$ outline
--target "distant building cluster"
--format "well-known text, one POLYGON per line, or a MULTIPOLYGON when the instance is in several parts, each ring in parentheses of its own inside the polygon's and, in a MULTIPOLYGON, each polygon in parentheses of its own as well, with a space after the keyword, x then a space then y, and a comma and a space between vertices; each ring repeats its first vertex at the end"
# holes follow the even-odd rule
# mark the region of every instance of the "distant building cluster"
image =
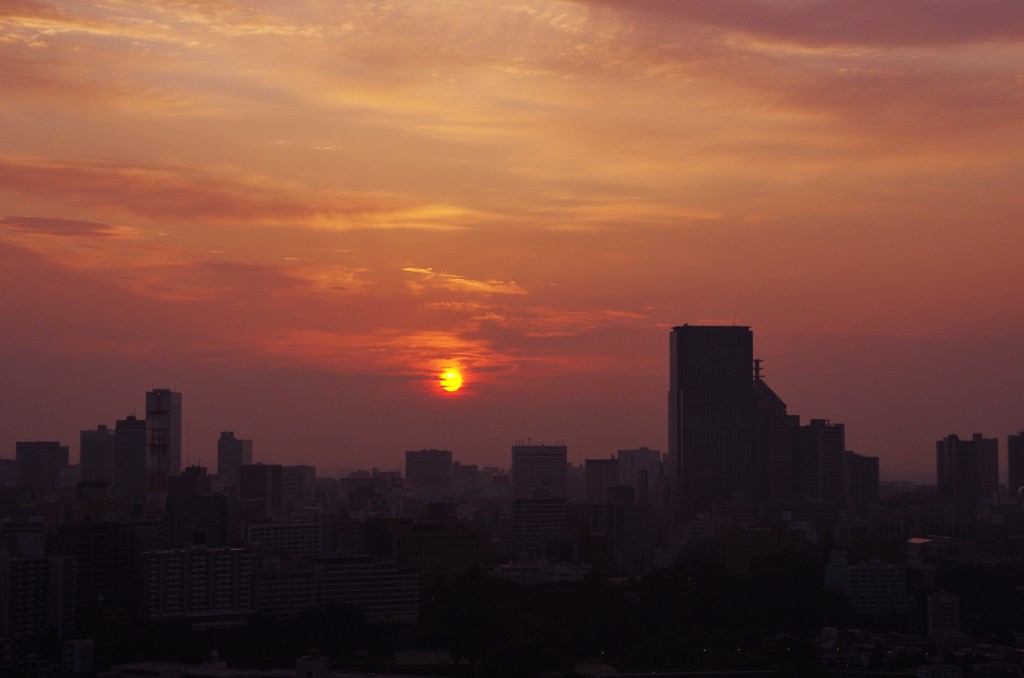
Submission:
MULTIPOLYGON (((96 630, 177 623, 200 629, 238 626, 257 615, 286 619, 328 606, 350 605, 371 621, 407 623, 418 620, 422 592, 475 571, 526 585, 583 580, 587 576, 637 577, 670 564, 687 549, 712 549, 725 567, 742 572, 763 555, 783 549, 833 548, 821 585, 842 594, 856 615, 909 614, 914 606, 907 593, 907 565, 927 570, 952 549, 1024 537, 1018 502, 1024 491, 1024 430, 1007 438, 1008 482, 1000 486, 997 440, 977 434, 965 441, 952 434, 936 442, 937 485, 931 489, 880 484, 878 458, 847 450, 844 424, 824 419, 801 420, 767 384, 748 327, 683 325, 670 332, 667 454, 644 446, 572 463, 567 445, 526 441, 512 443, 506 466, 478 466, 441 449, 406 450, 404 470, 353 470, 322 476, 313 466, 259 463, 251 441, 224 431, 216 441, 216 472, 197 466, 182 467, 183 394, 162 388, 145 393, 145 417, 130 416, 80 433, 78 465, 70 464, 69 446, 55 441, 18 441, 13 459, 0 460, 0 641, 0 667, 56 634, 79 662, 96 630)), ((957 600, 937 593, 928 603, 936 643, 956 643, 959 634, 957 600)))

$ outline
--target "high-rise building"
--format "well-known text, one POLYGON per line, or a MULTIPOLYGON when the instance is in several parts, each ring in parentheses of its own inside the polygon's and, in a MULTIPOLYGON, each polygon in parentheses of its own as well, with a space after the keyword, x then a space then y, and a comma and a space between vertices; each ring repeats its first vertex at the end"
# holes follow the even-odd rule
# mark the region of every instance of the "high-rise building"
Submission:
POLYGON ((797 456, 794 488, 796 493, 800 498, 826 500, 842 507, 846 504, 844 471, 845 439, 845 426, 841 423, 834 423, 824 419, 812 419, 808 424, 800 427, 797 434, 797 456))
POLYGON ((631 487, 635 490, 636 500, 641 503, 650 503, 662 510, 666 509, 664 502, 669 495, 665 492, 665 483, 664 468, 661 451, 644 447, 635 449, 618 450, 617 455, 620 465, 620 482, 631 487))
POLYGON ((145 497, 147 489, 147 421, 138 419, 134 416, 128 416, 125 420, 117 420, 115 428, 115 462, 113 492, 115 497, 139 500, 145 497))
POLYGON ((450 490, 453 484, 452 459, 452 452, 448 450, 426 449, 417 451, 405 451, 405 477, 418 487, 427 487, 450 490))
POLYGON ((281 465, 260 464, 244 465, 240 469, 239 500, 248 507, 244 509, 247 514, 267 516, 281 510, 282 506, 283 478, 283 470, 281 465))
POLYGON ((511 480, 514 499, 548 498, 553 499, 564 499, 567 495, 567 450, 566 445, 518 444, 512 446, 511 480))
POLYGON ((166 499, 168 478, 180 475, 181 469, 182 437, 182 394, 168 389, 155 389, 146 393, 147 457, 148 480, 147 493, 150 500, 159 503, 166 499))
POLYGON ((585 493, 585 499, 587 503, 604 503, 608 501, 607 495, 610 488, 620 485, 620 465, 618 459, 585 459, 585 466, 586 486, 585 493))
POLYGON ((681 517, 707 511, 715 501, 754 502, 757 478, 754 450, 753 336, 750 328, 743 326, 699 326, 683 325, 672 329, 670 337, 669 444, 670 461, 673 465, 681 517))
POLYGON ((618 450, 616 456, 619 462, 620 482, 633 487, 639 490, 640 484, 641 471, 646 471, 649 483, 660 476, 662 460, 660 450, 656 450, 645 447, 634 449, 618 450))
POLYGON ((938 492, 943 501, 950 504, 971 507, 980 501, 993 502, 998 501, 999 482, 998 477, 998 438, 985 438, 981 433, 975 433, 970 440, 962 440, 954 433, 936 442, 936 463, 938 492))
POLYGON ((874 511, 879 498, 880 473, 879 468, 879 458, 861 455, 850 451, 845 451, 847 487, 847 505, 858 517, 865 518, 869 517, 874 511))
POLYGON ((1015 434, 1007 436, 1007 483, 1008 493, 1011 499, 1017 499, 1024 484, 1024 428, 1015 434))
POLYGON ((75 559, 66 557, 17 557, 0 550, 0 635, 28 643, 37 642, 47 634, 55 631, 65 639, 73 632, 75 624, 75 588, 76 582, 75 559))
POLYGON ((250 550, 238 548, 194 548, 149 550, 142 554, 142 582, 147 618, 153 621, 177 619, 191 619, 212 625, 236 625, 250 616, 253 611, 253 558, 250 550))
POLYGON ((54 492, 59 488, 61 469, 67 467, 69 455, 68 447, 52 441, 17 441, 16 446, 16 465, 17 485, 22 488, 33 488, 42 490, 46 492, 54 492))
POLYGON ((172 548, 181 548, 198 544, 212 547, 227 546, 232 542, 231 533, 231 505, 227 496, 222 494, 199 495, 195 494, 177 495, 172 493, 168 497, 166 507, 166 516, 169 544, 172 548))
POLYGON ((212 490, 210 478, 205 467, 199 466, 190 466, 185 468, 180 476, 169 478, 168 486, 168 496, 201 496, 210 494, 212 490))
POLYGON ((252 449, 252 440, 238 439, 233 432, 221 432, 217 445, 217 472, 221 486, 238 488, 240 477, 240 466, 249 465, 253 464, 252 449))
POLYGON ((282 502, 285 507, 292 509, 307 506, 312 506, 316 500, 316 468, 311 465, 291 465, 282 467, 282 502))
POLYGON ((566 528, 566 516, 567 504, 563 498, 535 498, 533 499, 515 499, 512 503, 512 535, 511 553, 543 558, 553 545, 567 541, 566 528))
POLYGON ((115 432, 104 425, 99 425, 95 430, 81 430, 80 435, 80 454, 81 480, 86 482, 101 481, 113 483, 116 465, 115 460, 115 432))

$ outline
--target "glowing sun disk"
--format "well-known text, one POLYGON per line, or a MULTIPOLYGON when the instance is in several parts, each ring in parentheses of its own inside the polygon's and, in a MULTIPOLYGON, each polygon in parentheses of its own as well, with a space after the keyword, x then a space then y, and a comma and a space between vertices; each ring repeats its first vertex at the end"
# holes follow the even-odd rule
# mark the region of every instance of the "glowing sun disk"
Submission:
POLYGON ((463 378, 460 372, 455 369, 449 369, 441 372, 439 379, 439 383, 442 389, 448 392, 454 392, 460 389, 463 384, 463 378))

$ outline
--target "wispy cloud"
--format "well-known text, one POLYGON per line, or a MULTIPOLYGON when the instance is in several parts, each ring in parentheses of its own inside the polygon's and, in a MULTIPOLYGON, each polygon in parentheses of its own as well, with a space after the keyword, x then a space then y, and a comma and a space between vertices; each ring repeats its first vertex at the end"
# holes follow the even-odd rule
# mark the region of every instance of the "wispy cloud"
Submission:
POLYGON ((0 224, 14 230, 42 235, 77 238, 100 237, 109 237, 117 233, 117 228, 108 224, 81 220, 22 216, 0 217, 0 224))
POLYGON ((401 269, 405 272, 415 274, 417 279, 408 283, 413 290, 436 289, 461 292, 472 292, 486 294, 505 294, 520 295, 528 293, 514 281, 486 280, 476 280, 455 274, 434 271, 432 268, 408 267, 401 269))
POLYGON ((63 204, 111 210, 157 222, 181 219, 217 224, 296 226, 329 230, 396 228, 433 230, 456 227, 452 221, 467 217, 470 212, 454 206, 415 205, 411 199, 334 193, 273 177, 237 170, 193 166, 148 164, 102 160, 55 160, 0 155, 0 189, 34 195, 47 195, 63 204))
POLYGON ((710 3, 699 0, 631 0, 628 4, 612 0, 575 0, 591 6, 601 5, 628 12, 648 12, 663 20, 677 21, 681 24, 697 24, 814 45, 833 44, 902 47, 910 45, 950 45, 971 42, 1000 41, 1019 41, 1024 35, 1024 7, 1016 0, 798 0, 791 2, 767 2, 763 0, 716 0, 710 3))

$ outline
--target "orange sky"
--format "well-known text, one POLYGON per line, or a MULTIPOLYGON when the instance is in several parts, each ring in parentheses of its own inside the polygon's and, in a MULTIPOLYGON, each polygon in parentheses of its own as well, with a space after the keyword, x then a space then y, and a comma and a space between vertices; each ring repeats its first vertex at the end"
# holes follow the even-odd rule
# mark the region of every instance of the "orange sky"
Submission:
POLYGON ((883 477, 933 477, 935 438, 978 431, 1002 438, 1024 425, 1024 5, 1017 0, 261 0, 117 0, 62 2, 0 0, 0 455, 13 456, 14 440, 59 438, 77 448, 77 431, 141 410, 145 389, 172 386, 184 392, 191 458, 213 466, 219 430, 254 438, 257 459, 313 462, 327 471, 352 466, 400 467, 403 450, 447 446, 463 461, 504 464, 515 439, 565 440, 576 461, 642 445, 665 448, 668 327, 687 321, 751 324, 768 380, 797 414, 846 422, 850 449, 881 456, 883 477), (450 363, 464 367, 465 387, 443 398, 432 378, 450 363))

